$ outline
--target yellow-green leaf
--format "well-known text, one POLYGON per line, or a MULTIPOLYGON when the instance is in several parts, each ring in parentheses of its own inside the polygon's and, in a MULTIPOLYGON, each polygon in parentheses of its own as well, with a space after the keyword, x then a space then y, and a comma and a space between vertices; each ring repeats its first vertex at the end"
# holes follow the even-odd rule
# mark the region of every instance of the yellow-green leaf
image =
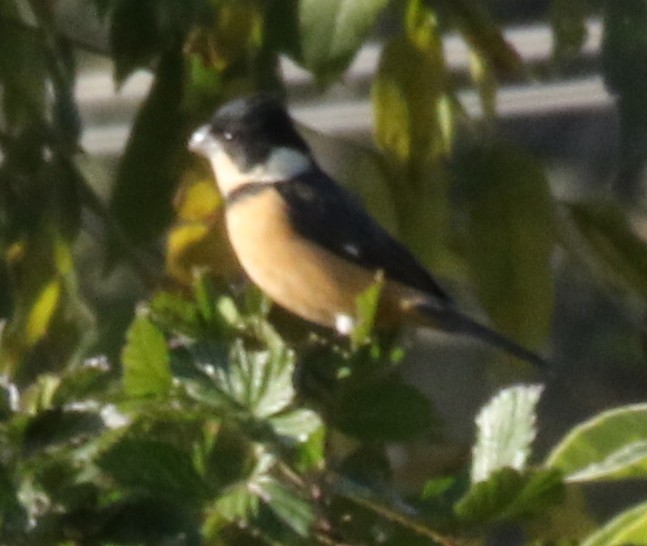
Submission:
POLYGON ((556 446, 547 458, 546 465, 563 471, 568 481, 590 481, 638 478, 647 478, 647 404, 637 404, 618 408, 604 412, 577 426, 556 446))
POLYGON ((553 308, 553 284, 550 261, 555 243, 553 205, 542 166, 538 160, 514 147, 497 144, 485 147, 470 155, 466 160, 466 180, 469 218, 468 227, 467 255, 480 300, 495 324, 501 332, 528 346, 537 346, 548 334, 553 308))
POLYGON ((148 318, 140 316, 135 319, 127 333, 127 342, 122 352, 124 390, 130 396, 137 397, 163 395, 169 391, 172 381, 169 353, 166 342, 162 333, 148 318))
POLYGON ((581 546, 605 546, 634 545, 647 544, 647 503, 642 503, 623 512, 617 516, 581 543, 581 546))
POLYGON ((57 308, 61 294, 61 283, 60 279, 55 278, 46 283, 36 298, 33 305, 30 310, 27 320, 25 331, 27 345, 30 346, 37 342, 46 332, 53 316, 57 308))

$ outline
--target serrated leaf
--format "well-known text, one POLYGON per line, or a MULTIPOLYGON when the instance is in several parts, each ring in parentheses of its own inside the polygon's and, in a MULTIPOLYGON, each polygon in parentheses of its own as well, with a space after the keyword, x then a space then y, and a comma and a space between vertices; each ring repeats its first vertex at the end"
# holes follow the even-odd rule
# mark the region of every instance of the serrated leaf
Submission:
POLYGON ((537 159, 512 146, 493 144, 472 153, 466 160, 466 185, 469 215, 467 256, 480 300, 499 331, 525 345, 532 347, 541 343, 547 336, 552 318, 554 289, 551 268, 551 259, 556 239, 552 201, 543 168, 537 159))
POLYGON ((348 65, 370 32, 378 16, 389 0, 328 0, 324 2, 317 0, 300 0, 298 6, 299 44, 298 60, 309 70, 313 72, 320 82, 328 83, 335 79, 348 65))
POLYGON ((634 478, 647 478, 647 404, 637 404, 606 411, 572 429, 564 439, 550 453, 545 463, 548 467, 558 469, 566 475, 566 480, 579 482, 586 481, 627 479, 634 478))
POLYGON ((259 509, 260 501, 259 497, 251 492, 246 483, 240 483, 228 488, 218 499, 214 506, 218 514, 228 520, 246 522, 257 515, 259 509))
POLYGON ((332 418, 333 424, 345 433, 365 441, 401 441, 413 438, 429 430, 434 422, 431 404, 421 392, 398 379, 386 379, 376 381, 364 382, 360 385, 355 385, 342 394, 341 399, 334 405, 332 418))
POLYGON ((135 397, 163 395, 169 391, 172 381, 169 352, 164 336, 147 317, 137 317, 130 327, 126 335, 127 341, 122 353, 124 389, 127 395, 135 397))
POLYGON ((580 546, 605 546, 634 545, 647 544, 647 503, 642 503, 623 512, 604 525, 598 530, 582 542, 580 546))
POLYGON ((292 490, 273 478, 265 476, 254 480, 253 489, 283 523, 289 527, 300 536, 304 537, 308 536, 311 526, 315 519, 315 515, 313 506, 292 490))
POLYGON ((97 462, 101 469, 108 474, 122 486, 130 490, 143 492, 154 497, 162 496, 192 504, 205 498, 206 492, 203 479, 194 468, 190 454, 171 445, 160 441, 130 438, 122 438, 101 454, 97 462))
MULTIPOLYGON (((281 344, 272 350, 249 350, 241 341, 234 343, 228 358, 223 358, 219 349, 215 354, 208 344, 196 344, 190 348, 198 367, 206 372, 212 382, 213 402, 218 404, 219 397, 224 397, 237 406, 246 410, 257 418, 267 418, 280 412, 292 402, 295 392, 292 383, 292 376, 294 369, 294 353, 281 344)), ((210 389, 202 381, 201 395, 208 399, 210 389)))
POLYGON ((509 468, 504 468, 494 473, 487 480, 474 484, 467 493, 455 506, 456 515, 469 522, 480 523, 517 519, 543 510, 548 506, 555 504, 563 498, 564 492, 563 483, 560 472, 553 470, 546 470, 521 473, 509 468))
POLYGON ((575 253, 585 252, 584 258, 592 262, 594 268, 604 275, 607 280, 636 291, 643 299, 647 300, 647 245, 632 229, 625 212, 614 202, 586 202, 582 203, 564 203, 564 209, 575 230, 576 237, 569 245, 575 253))
POLYGON ((306 442, 308 438, 323 426, 321 419, 314 411, 302 408, 290 411, 269 417, 269 422, 277 434, 290 438, 297 442, 301 443, 306 442))
POLYGON ((530 386, 515 386, 507 388, 498 393, 479 413, 475 420, 478 428, 477 440, 472 452, 471 480, 475 483, 486 480, 495 472, 505 467, 521 471, 525 469, 536 433, 535 423, 536 419, 535 410, 543 389, 539 384, 530 386))

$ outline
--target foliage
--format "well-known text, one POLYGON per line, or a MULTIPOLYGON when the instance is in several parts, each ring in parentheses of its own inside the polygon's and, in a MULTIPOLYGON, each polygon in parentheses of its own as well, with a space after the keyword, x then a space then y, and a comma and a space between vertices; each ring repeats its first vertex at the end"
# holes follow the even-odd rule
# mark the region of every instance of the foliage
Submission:
MULTIPOLYGON (((555 251, 582 264, 607 287, 646 304, 647 248, 625 207, 615 200, 563 201, 552 195, 542 163, 515 143, 505 142, 496 131, 498 81, 526 79, 529 71, 482 2, 475 0, 331 0, 93 0, 90 4, 106 30, 107 42, 95 52, 111 62, 118 89, 139 69, 152 73, 153 83, 138 112, 114 174, 80 151, 81 117, 75 95, 77 55, 90 46, 61 31, 57 2, 3 0, 0 6, 0 135, 0 542, 4 544, 82 545, 303 544, 451 544, 486 541, 509 529, 528 544, 638 545, 647 541, 645 501, 627 507, 605 524, 588 523, 575 533, 559 523, 562 515, 589 522, 590 516, 579 499, 587 484, 647 479, 647 419, 644 403, 607 410, 568 431, 542 462, 535 443, 542 386, 520 384, 497 391, 478 414, 470 464, 463 446, 440 471, 431 458, 415 484, 404 487, 395 474, 398 449, 418 444, 449 450, 453 415, 442 421, 430 397, 403 375, 401 339, 372 331, 381 279, 358 300, 362 322, 348 340, 309 330, 275 309, 254 288, 229 288, 240 272, 224 237, 222 206, 205 166, 184 149, 189 133, 219 102, 260 89, 284 91, 279 59, 286 55, 310 73, 321 89, 339 80, 382 17, 389 20, 371 93, 377 149, 371 151, 326 137, 326 145, 346 158, 341 178, 435 271, 459 285, 473 281, 477 297, 497 328, 529 346, 539 347, 547 338, 555 305, 555 251), (448 29, 458 32, 470 50, 469 81, 479 94, 483 116, 477 119, 466 113, 445 57, 442 37, 448 29), (94 178, 110 179, 105 202, 94 178), (165 263, 158 242, 167 231, 165 263)), ((636 188, 634 174, 644 166, 644 2, 603 2, 603 76, 619 100, 623 176, 615 182, 616 195, 630 203, 636 188)), ((554 32, 554 69, 564 69, 586 41, 586 17, 600 7, 587 0, 552 0, 550 14, 554 32)))

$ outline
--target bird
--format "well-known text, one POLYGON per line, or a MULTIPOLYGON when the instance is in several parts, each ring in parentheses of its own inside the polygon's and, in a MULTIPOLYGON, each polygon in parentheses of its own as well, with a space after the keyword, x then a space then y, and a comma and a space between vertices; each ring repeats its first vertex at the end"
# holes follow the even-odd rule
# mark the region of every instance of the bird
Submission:
POLYGON ((452 298, 435 278, 414 256, 410 250, 373 219, 356 197, 321 169, 306 142, 298 132, 282 100, 269 93, 259 93, 232 100, 217 108, 209 121, 195 130, 188 141, 188 150, 208 160, 224 202, 227 235, 236 256, 247 276, 276 304, 311 323, 349 334, 358 323, 357 298, 380 278, 382 282, 375 328, 394 328, 409 324, 429 327, 474 338, 539 367, 546 367, 546 361, 540 356, 460 311, 452 298))

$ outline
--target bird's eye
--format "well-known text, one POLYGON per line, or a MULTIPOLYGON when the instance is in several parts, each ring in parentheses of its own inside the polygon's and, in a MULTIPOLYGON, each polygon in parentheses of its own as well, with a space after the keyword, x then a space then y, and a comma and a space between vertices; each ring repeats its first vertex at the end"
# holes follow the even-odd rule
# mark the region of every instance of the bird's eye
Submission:
POLYGON ((235 136, 235 134, 231 131, 224 131, 222 134, 223 138, 227 141, 231 141, 234 140, 235 136))

